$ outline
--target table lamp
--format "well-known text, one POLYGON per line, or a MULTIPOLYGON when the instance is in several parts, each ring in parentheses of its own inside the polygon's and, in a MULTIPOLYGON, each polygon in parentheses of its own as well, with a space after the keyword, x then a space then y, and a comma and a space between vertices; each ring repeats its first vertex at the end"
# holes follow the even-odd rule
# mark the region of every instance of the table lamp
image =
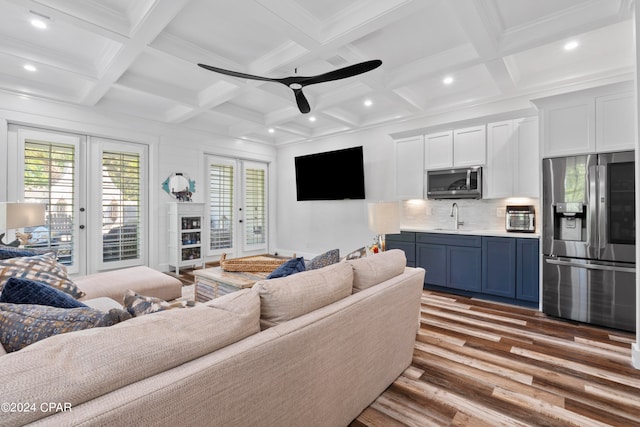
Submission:
POLYGON ((398 202, 377 202, 368 204, 368 216, 369 228, 378 236, 376 237, 380 251, 385 251, 385 235, 399 233, 400 231, 400 207, 398 202))
MULTIPOLYGON (((9 230, 42 225, 45 223, 45 204, 41 203, 0 202, 0 226, 4 226, 5 233, 9 230)), ((0 245, 8 245, 2 242, 2 238, 0 236, 0 245)))

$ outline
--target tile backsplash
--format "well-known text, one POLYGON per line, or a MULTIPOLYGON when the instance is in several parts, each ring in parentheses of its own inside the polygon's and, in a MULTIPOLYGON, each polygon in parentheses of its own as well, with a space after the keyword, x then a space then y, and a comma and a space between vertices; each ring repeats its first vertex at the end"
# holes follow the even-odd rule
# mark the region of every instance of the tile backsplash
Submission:
POLYGON ((439 200, 408 200, 402 202, 402 213, 401 226, 411 228, 425 228, 429 229, 440 228, 454 228, 454 219, 451 215, 453 202, 457 203, 459 220, 465 223, 459 229, 464 230, 505 230, 505 209, 507 205, 531 205, 535 207, 536 216, 540 216, 539 207, 539 198, 507 198, 505 199, 483 199, 479 200, 469 199, 439 200))

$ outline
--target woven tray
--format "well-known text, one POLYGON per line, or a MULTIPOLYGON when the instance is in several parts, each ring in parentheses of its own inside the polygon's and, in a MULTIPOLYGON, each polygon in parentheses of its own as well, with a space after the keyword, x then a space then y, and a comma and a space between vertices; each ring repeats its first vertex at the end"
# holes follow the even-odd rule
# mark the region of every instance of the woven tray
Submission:
POLYGON ((270 272, 274 270, 283 263, 287 261, 287 259, 281 259, 264 256, 255 256, 243 258, 226 259, 226 254, 222 253, 220 260, 220 266, 224 271, 233 272, 270 272))

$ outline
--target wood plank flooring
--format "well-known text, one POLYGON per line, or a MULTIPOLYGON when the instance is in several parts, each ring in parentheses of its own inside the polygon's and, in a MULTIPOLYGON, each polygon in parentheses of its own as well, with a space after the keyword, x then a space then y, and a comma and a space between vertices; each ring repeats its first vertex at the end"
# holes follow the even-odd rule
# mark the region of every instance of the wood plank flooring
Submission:
POLYGON ((613 426, 640 426, 640 371, 631 367, 631 343, 635 341, 635 334, 584 325, 548 317, 537 311, 424 290, 422 298, 420 329, 416 339, 412 365, 369 407, 351 423, 352 427, 377 426, 613 426))

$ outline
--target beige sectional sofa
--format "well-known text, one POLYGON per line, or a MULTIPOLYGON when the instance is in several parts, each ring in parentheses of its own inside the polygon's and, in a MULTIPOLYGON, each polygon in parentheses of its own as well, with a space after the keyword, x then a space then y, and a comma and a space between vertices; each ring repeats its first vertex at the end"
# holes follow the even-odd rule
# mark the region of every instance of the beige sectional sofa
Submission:
POLYGON ((416 335, 424 270, 407 268, 403 251, 394 250, 362 259, 340 263, 282 278, 259 282, 253 288, 230 294, 192 308, 176 309, 134 318, 107 328, 97 328, 50 337, 18 351, 0 357, 0 395, 4 401, 31 405, 24 411, 3 411, 0 415, 0 425, 104 425, 283 426, 344 426, 355 418, 410 365, 416 335))

